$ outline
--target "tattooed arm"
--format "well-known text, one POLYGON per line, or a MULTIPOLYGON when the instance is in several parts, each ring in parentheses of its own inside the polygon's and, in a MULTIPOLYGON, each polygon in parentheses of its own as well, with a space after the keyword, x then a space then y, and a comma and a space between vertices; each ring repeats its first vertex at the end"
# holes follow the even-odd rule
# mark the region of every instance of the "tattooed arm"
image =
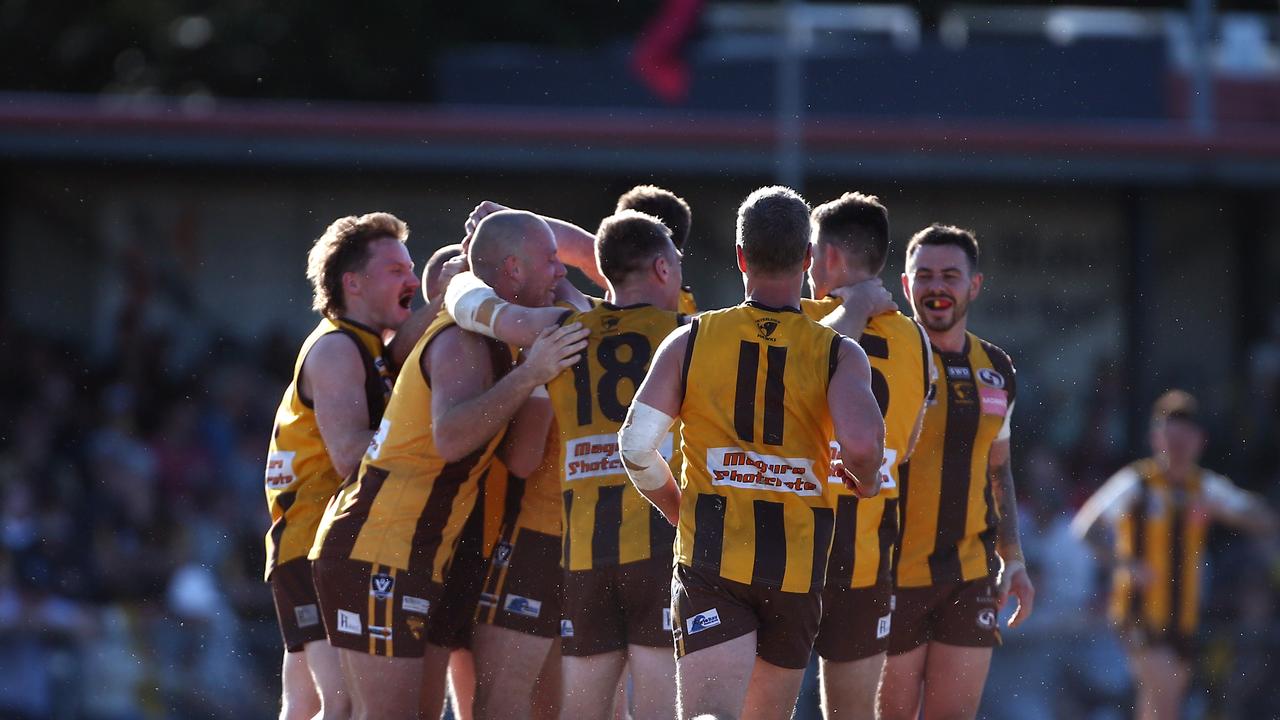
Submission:
POLYGON ((1002 566, 998 580, 999 604, 1002 608, 1011 593, 1018 599, 1018 607, 1008 624, 1010 628, 1016 628, 1030 616, 1034 603, 1035 591, 1026 570, 1019 534, 1016 499, 1011 468, 1010 442, 1008 438, 999 438, 992 442, 988 464, 988 476, 997 510, 997 529, 996 547, 1002 566))

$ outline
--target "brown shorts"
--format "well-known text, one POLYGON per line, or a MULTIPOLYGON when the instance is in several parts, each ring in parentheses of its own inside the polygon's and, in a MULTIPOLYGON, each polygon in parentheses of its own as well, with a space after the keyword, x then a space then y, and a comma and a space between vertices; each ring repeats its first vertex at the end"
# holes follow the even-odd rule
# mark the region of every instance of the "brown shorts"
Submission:
POLYGON ((488 624, 542 637, 559 638, 561 627, 561 585, 562 571, 560 565, 561 538, 517 527, 510 536, 500 538, 490 558, 487 577, 476 610, 475 620, 477 624, 488 624))
POLYGON ((629 645, 652 647, 670 647, 672 643, 670 596, 672 560, 668 557, 578 571, 564 571, 564 619, 561 623, 561 655, 582 657, 623 650, 629 645))
POLYGON ((469 649, 477 604, 486 579, 487 561, 484 555, 483 521, 485 508, 483 502, 477 502, 462 531, 448 570, 440 601, 432 613, 426 636, 431 644, 450 649, 469 649))
POLYGON ((420 576, 390 567, 346 559, 320 558, 313 562, 314 577, 324 623, 331 645, 372 655, 405 658, 419 658, 424 655, 431 612, 439 602, 442 589, 425 572, 420 576))
POLYGON ((315 586, 313 582, 311 561, 303 557, 276 566, 271 573, 270 582, 273 598, 285 648, 289 652, 300 652, 307 643, 325 639, 325 629, 321 619, 315 586))
POLYGON ((828 585, 823 592, 822 618, 814 648, 822 659, 833 662, 849 662, 868 658, 886 652, 890 641, 892 585, 885 582, 870 587, 862 588, 828 585))
POLYGON ((891 656, 901 654, 932 641, 963 647, 996 647, 1001 641, 997 623, 997 599, 993 577, 986 577, 970 581, 946 583, 916 588, 897 588, 894 592, 891 608, 893 612, 893 630, 890 634, 888 652, 891 656))
POLYGON ((740 583, 722 578, 714 572, 676 564, 672 580, 672 622, 677 658, 739 637, 753 631, 757 632, 757 657, 782 668, 802 669, 807 666, 821 617, 821 592, 795 593, 768 587, 740 583))

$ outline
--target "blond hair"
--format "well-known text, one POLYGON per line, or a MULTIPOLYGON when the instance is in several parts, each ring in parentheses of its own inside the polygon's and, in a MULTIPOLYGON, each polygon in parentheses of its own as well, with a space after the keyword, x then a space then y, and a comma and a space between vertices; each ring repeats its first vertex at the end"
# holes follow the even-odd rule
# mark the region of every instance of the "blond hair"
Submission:
POLYGON ((307 275, 313 287, 313 309, 328 318, 337 319, 345 309, 341 277, 348 272, 357 272, 364 269, 370 257, 369 246, 374 241, 390 237, 405 243, 409 233, 407 224, 390 213, 377 212, 358 216, 347 216, 335 220, 315 242, 308 254, 307 275))

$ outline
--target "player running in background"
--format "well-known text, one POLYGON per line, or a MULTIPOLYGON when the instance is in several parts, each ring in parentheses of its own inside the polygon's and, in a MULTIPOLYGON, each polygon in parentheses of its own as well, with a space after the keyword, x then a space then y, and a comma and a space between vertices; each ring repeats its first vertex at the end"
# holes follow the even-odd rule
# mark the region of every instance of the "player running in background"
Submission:
POLYGON ((1114 574, 1109 614, 1126 647, 1137 688, 1138 719, 1177 718, 1191 677, 1206 561, 1206 540, 1210 524, 1217 521, 1274 541, 1278 519, 1259 497, 1237 488, 1229 479, 1198 466, 1207 439, 1199 421, 1197 401, 1184 391, 1172 390, 1161 396, 1154 405, 1149 435, 1153 456, 1128 465, 1110 478, 1083 506, 1071 524, 1074 534, 1087 539, 1114 574))
MULTIPOLYGON (((835 495, 835 530, 823 599, 823 617, 815 644, 820 660, 822 709, 826 718, 869 718, 875 715, 876 697, 891 628, 892 554, 899 532, 898 495, 899 468, 909 458, 919 433, 934 372, 928 338, 917 323, 896 310, 872 316, 857 339, 871 364, 872 389, 885 421, 885 447, 879 495, 861 500, 833 476, 828 491, 835 495)), ((873 196, 850 192, 813 210, 813 260, 809 275, 815 300, 803 300, 802 309, 811 319, 820 320, 845 304, 842 299, 831 294, 836 288, 874 280, 884 268, 889 244, 888 210, 873 196)))
POLYGON ((970 231, 936 224, 915 234, 908 244, 903 287, 932 344, 938 380, 915 451, 899 476, 902 528, 895 572, 894 612, 880 694, 880 714, 886 718, 929 718, 973 718, 978 709, 994 646, 998 644, 997 613, 1011 592, 1020 604, 1009 625, 1014 628, 1030 615, 1035 592, 1027 575, 1018 532, 1016 503, 1010 464, 1010 424, 1016 389, 1013 364, 1002 350, 967 331, 967 310, 982 288, 977 241, 970 231))
MULTIPOLYGON (((620 196, 616 205, 615 212, 621 212, 625 210, 635 210, 657 218, 669 229, 675 249, 683 255, 690 232, 692 220, 691 209, 685 200, 671 191, 654 185, 638 185, 620 196)), ((685 315, 697 314, 697 305, 690 286, 684 285, 681 289, 679 304, 676 310, 685 315)))
MULTIPOLYGON (((446 314, 437 317, 414 348, 396 384, 385 416, 356 474, 345 483, 323 517, 311 554, 323 619, 332 645, 338 646, 344 676, 352 694, 354 719, 418 717, 423 688, 435 695, 433 717, 439 710, 448 651, 428 642, 427 631, 459 533, 474 506, 479 478, 485 473, 511 419, 533 390, 576 361, 585 331, 566 327, 544 334, 515 368, 509 347, 457 328, 446 314)), ((500 296, 511 302, 545 306, 564 273, 550 230, 534 215, 512 212, 497 214, 477 229, 469 251, 471 265, 492 283, 500 296)))
POLYGON ((680 717, 789 717, 821 618, 821 597, 834 522, 831 499, 825 491, 833 437, 839 441, 851 482, 869 497, 878 490, 884 430, 865 354, 854 342, 800 314, 801 287, 811 259, 808 204, 790 188, 772 187, 754 191, 738 209, 737 260, 745 279, 745 303, 733 308, 703 314, 671 335, 659 349, 619 435, 622 460, 632 482, 677 528, 672 604, 680 717), (679 487, 659 450, 675 418, 682 420, 683 488, 679 487))
POLYGON ((330 225, 309 251, 307 273, 314 290, 313 308, 324 317, 299 350, 293 380, 285 391, 276 415, 266 467, 266 496, 273 523, 266 537, 266 579, 270 582, 286 650, 282 670, 282 718, 338 717, 347 715, 351 704, 344 688, 336 650, 327 644, 307 556, 326 505, 344 478, 355 470, 382 416, 397 362, 422 332, 424 313, 414 319, 409 308, 419 285, 405 244, 409 228, 392 214, 376 213, 340 218, 330 225), (384 348, 383 334, 401 329, 391 348, 384 348))

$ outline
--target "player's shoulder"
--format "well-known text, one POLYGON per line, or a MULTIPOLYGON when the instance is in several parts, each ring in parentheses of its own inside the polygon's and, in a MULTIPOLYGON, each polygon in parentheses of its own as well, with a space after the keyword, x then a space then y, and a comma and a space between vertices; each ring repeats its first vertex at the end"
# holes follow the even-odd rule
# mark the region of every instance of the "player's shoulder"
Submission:
POLYGON ((838 297, 829 296, 820 299, 802 298, 801 303, 801 310, 804 315, 810 319, 816 321, 820 320, 836 310, 840 306, 842 302, 838 297))
POLYGON ((910 337, 921 338, 923 330, 916 322, 899 311, 895 311, 879 314, 869 319, 867 324, 866 331, 886 337, 910 337))
POLYGON ((970 332, 968 334, 970 341, 979 345, 986 353, 997 370, 1012 375, 1016 372, 1013 362, 1009 354, 1005 350, 993 343, 977 336, 970 332))

